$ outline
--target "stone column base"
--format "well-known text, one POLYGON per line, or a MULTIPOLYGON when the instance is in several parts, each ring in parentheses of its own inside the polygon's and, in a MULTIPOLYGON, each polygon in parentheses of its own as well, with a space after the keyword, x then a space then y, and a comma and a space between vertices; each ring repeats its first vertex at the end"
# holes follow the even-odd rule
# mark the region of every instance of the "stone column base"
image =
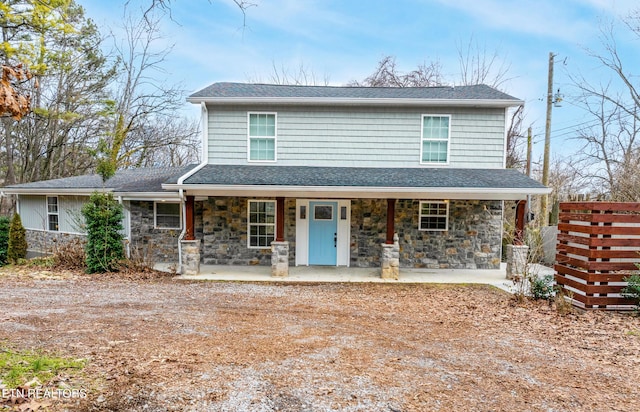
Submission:
POLYGON ((181 266, 181 275, 195 275, 199 273, 200 259, 200 240, 182 240, 180 243, 182 259, 181 266))
POLYGON ((400 258, 399 249, 398 236, 396 233, 394 236, 394 244, 382 244, 381 271, 381 278, 386 279, 399 280, 399 256, 400 258))
POLYGON ((289 241, 283 241, 281 242, 277 241, 273 241, 271 244, 272 255, 271 260, 271 277, 287 277, 289 268, 289 241))
POLYGON ((506 278, 510 280, 520 280, 526 273, 529 247, 525 245, 507 245, 507 251, 506 255, 507 259, 506 278))

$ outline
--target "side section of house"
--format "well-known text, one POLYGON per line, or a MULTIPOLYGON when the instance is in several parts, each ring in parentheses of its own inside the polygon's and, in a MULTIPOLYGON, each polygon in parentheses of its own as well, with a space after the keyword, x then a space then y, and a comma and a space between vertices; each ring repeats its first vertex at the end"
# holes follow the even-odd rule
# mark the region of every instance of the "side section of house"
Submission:
POLYGON ((167 179, 182 175, 194 166, 194 165, 170 168, 149 168, 122 170, 103 184, 100 177, 96 175, 86 175, 11 186, 1 189, 4 193, 17 195, 17 204, 26 232, 29 253, 33 255, 52 253, 57 245, 73 239, 86 240, 85 224, 81 211, 93 192, 106 190, 112 192, 114 196, 123 206, 122 232, 125 239, 124 246, 128 256, 144 258, 147 262, 177 264, 179 257, 178 241, 183 229, 183 213, 184 205, 177 192, 163 191, 161 185, 167 179))

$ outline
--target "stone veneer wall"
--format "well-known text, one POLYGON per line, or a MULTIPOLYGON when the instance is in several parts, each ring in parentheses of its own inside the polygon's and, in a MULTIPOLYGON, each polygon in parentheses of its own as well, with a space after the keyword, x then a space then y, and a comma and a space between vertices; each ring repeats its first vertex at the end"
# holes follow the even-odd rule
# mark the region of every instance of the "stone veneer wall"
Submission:
MULTIPOLYGON (((399 236, 401 267, 430 268, 483 269, 497 269, 500 265, 500 260, 502 229, 502 213, 500 201, 466 201, 454 200, 450 201, 449 220, 449 230, 445 232, 425 231, 418 231, 419 207, 419 200, 398 200, 396 204, 396 232, 399 236)), ((352 240, 351 265, 358 267, 379 267, 380 263, 381 244, 385 242, 386 226, 386 200, 361 199, 352 201, 351 232, 352 240)))
POLYGON ((81 240, 82 242, 86 241, 86 235, 59 232, 45 231, 27 229, 25 234, 26 238, 28 251, 35 254, 48 254, 53 253, 57 244, 62 244, 77 239, 81 240))
POLYGON ((131 242, 130 247, 132 255, 136 248, 145 256, 149 256, 154 263, 178 263, 178 240, 181 230, 179 229, 155 229, 154 214, 154 201, 131 201, 130 206, 131 234, 131 242))
MULTIPOLYGON (((275 200, 275 198, 218 197, 207 199, 201 202, 196 202, 196 238, 202 238, 202 264, 239 265, 271 265, 271 247, 260 249, 247 248, 247 237, 248 199, 275 200)), ((290 265, 295 265, 295 199, 285 199, 285 240, 289 242, 289 257, 290 265)))

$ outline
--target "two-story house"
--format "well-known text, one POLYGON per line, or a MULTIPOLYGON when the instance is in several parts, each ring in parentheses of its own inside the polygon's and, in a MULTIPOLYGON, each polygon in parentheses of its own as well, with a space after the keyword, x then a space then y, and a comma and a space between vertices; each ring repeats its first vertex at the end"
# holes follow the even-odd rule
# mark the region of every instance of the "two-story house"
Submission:
MULTIPOLYGON (((180 208, 175 207, 173 219, 180 219, 179 234, 174 236, 177 263, 189 271, 197 271, 198 264, 271 265, 273 275, 286 275, 289 265, 323 265, 382 267, 383 276, 396 277, 399 267, 498 269, 502 244, 502 216, 506 201, 523 200, 526 196, 548 193, 548 189, 518 171, 505 168, 506 134, 509 110, 524 102, 485 85, 452 87, 402 88, 372 88, 216 83, 191 95, 187 100, 202 107, 203 163, 173 174, 161 185, 164 193, 171 193, 180 208)), ((129 238, 135 238, 137 223, 130 217, 143 213, 128 213, 129 238)), ((148 215, 164 203, 157 194, 152 207, 145 205, 148 215)), ((5 191, 18 194, 16 186, 5 191)))

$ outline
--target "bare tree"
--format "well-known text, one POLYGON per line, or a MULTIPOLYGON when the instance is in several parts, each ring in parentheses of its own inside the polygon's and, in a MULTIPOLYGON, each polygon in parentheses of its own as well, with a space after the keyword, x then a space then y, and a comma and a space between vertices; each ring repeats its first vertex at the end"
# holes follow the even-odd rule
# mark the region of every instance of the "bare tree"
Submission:
POLYGON ((509 81, 508 73, 510 69, 510 65, 500 58, 499 49, 492 52, 487 51, 486 46, 482 46, 472 37, 466 45, 460 44, 457 46, 458 58, 460 70, 460 81, 462 85, 469 85, 486 84, 497 89, 502 89, 507 81, 509 81))
POLYGON ((378 62, 378 66, 373 73, 362 81, 353 80, 348 82, 348 86, 357 87, 422 87, 441 86, 445 83, 443 77, 441 64, 437 61, 420 64, 417 69, 405 73, 399 70, 396 64, 396 58, 393 56, 385 56, 378 62))
POLYGON ((162 73, 162 65, 171 49, 156 51, 153 46, 161 39, 159 28, 160 15, 149 13, 138 21, 130 16, 125 19, 125 40, 115 45, 115 52, 119 63, 120 71, 114 86, 114 98, 108 108, 108 122, 107 131, 100 146, 104 157, 100 162, 100 173, 105 172, 107 176, 118 168, 133 167, 149 163, 143 158, 159 147, 175 145, 183 139, 189 139, 198 130, 194 123, 181 123, 180 117, 176 116, 183 104, 184 91, 177 86, 170 83, 166 85, 156 79, 153 74, 162 73), (172 122, 176 123, 175 127, 168 127, 172 122))
MULTIPOLYGON (((302 61, 296 68, 292 69, 288 68, 283 65, 278 67, 275 62, 272 62, 272 71, 266 82, 271 84, 286 85, 317 86, 329 86, 329 75, 318 76, 313 69, 307 66, 302 61)), ((253 83, 264 83, 265 81, 259 76, 248 77, 248 82, 253 83)))
MULTIPOLYGON (((619 53, 613 24, 609 23, 601 28, 601 41, 603 49, 600 53, 589 49, 588 54, 592 57, 611 73, 611 78, 602 83, 590 83, 584 76, 578 75, 571 76, 576 91, 576 102, 586 112, 588 121, 576 130, 577 138, 582 144, 579 155, 584 165, 582 169, 584 177, 589 179, 594 190, 615 200, 626 201, 640 201, 639 180, 636 176, 640 160, 640 139, 638 135, 640 131, 640 96, 634 75, 629 71, 619 53), (613 90, 624 90, 619 93, 613 90)), ((625 22, 626 26, 636 37, 640 38, 640 15, 637 10, 625 22)))

